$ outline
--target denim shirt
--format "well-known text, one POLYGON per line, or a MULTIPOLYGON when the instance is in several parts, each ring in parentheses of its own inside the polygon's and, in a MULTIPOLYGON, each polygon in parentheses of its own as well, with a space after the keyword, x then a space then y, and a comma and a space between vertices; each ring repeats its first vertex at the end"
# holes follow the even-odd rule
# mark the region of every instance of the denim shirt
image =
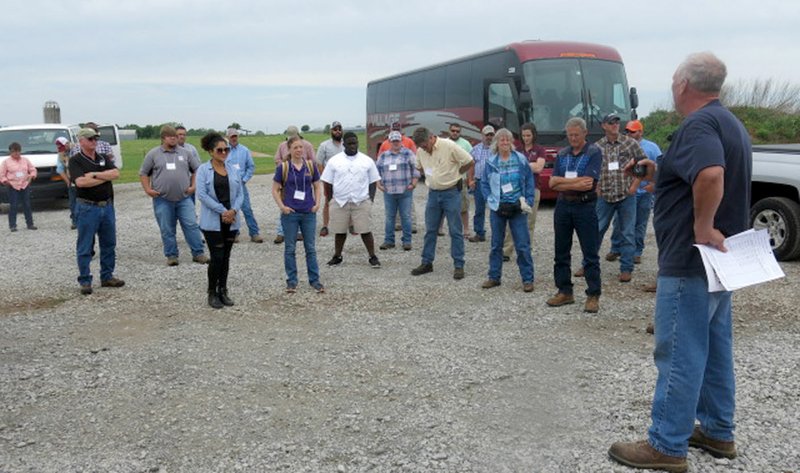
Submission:
MULTIPOLYGON (((220 216, 227 209, 218 201, 214 187, 214 171, 210 160, 198 167, 196 178, 196 195, 201 204, 199 225, 202 230, 211 231, 220 231, 220 216)), ((231 209, 236 210, 236 218, 231 226, 231 230, 238 230, 240 226, 240 212, 244 197, 243 192, 243 184, 239 174, 227 160, 225 166, 227 172, 230 189, 231 209)))
MULTIPOLYGON (((499 167, 499 156, 495 154, 486 160, 483 176, 480 181, 481 192, 482 192, 490 209, 496 212, 499 206, 501 193, 501 179, 499 167)), ((535 181, 527 159, 520 153, 516 151, 512 151, 512 155, 508 159, 516 158, 520 169, 520 174, 522 181, 522 193, 528 205, 532 206, 535 192, 535 181)))

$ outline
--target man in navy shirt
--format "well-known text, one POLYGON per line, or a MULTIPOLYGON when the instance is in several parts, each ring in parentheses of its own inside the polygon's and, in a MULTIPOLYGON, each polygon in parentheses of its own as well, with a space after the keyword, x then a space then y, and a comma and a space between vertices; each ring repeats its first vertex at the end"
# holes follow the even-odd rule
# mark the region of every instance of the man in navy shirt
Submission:
MULTIPOLYGON (((678 68, 673 77, 672 90, 676 110, 685 117, 659 167, 656 184, 654 223, 659 252, 659 270, 655 316, 655 341, 654 358, 658 373, 651 413, 651 424, 646 441, 631 443, 617 442, 610 447, 609 454, 614 460, 631 467, 682 472, 688 469, 686 458, 689 445, 705 450, 715 457, 735 458, 734 433, 735 386, 733 356, 731 292, 710 292, 699 252, 693 244, 709 245, 725 252, 724 239, 747 229, 752 168, 752 151, 748 133, 740 121, 718 101, 719 93, 726 76, 726 66, 710 52, 691 54, 678 68)), ((647 159, 648 179, 653 177, 656 165, 647 159)))

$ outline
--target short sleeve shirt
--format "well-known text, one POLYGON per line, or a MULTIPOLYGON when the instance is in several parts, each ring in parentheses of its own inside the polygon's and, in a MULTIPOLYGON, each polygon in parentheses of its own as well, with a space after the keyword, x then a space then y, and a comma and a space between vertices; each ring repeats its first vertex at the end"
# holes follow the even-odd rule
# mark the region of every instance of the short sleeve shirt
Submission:
POLYGON ((280 164, 276 170, 273 178, 274 182, 281 184, 283 188, 283 204, 298 212, 309 213, 315 204, 314 183, 320 180, 320 175, 317 167, 312 163, 309 170, 308 161, 304 160, 303 164, 300 170, 296 169, 294 165, 289 161, 280 164), (286 180, 287 182, 283 184, 283 166, 289 166, 286 180))
POLYGON ((184 191, 191 185, 191 176, 199 166, 199 161, 188 149, 178 146, 171 150, 159 146, 154 148, 145 156, 140 169, 139 176, 150 176, 152 188, 160 193, 160 197, 172 202, 178 202, 189 195, 184 191))
POLYGON ((749 135, 740 121, 718 101, 714 100, 685 119, 676 133, 658 168, 654 212, 654 224, 659 252, 659 274, 663 276, 684 277, 706 275, 699 252, 694 246, 694 198, 692 186, 698 174, 707 167, 720 166, 724 167, 724 193, 714 220, 714 226, 727 237, 746 230, 749 226, 750 188, 752 173, 752 150, 749 135))
POLYGON ((419 147, 417 158, 417 167, 425 175, 426 183, 431 190, 444 190, 455 186, 462 177, 458 170, 474 160, 471 155, 451 140, 443 138, 437 138, 434 144, 432 154, 419 147))
MULTIPOLYGON (((595 181, 595 186, 600 177, 602 158, 602 152, 596 145, 587 143, 578 154, 573 153, 572 148, 568 146, 560 150, 557 155, 555 165, 553 171, 553 176, 564 177, 568 177, 567 173, 576 172, 575 177, 592 177, 595 181)), ((560 194, 576 196, 584 193, 575 191, 562 191, 560 194)), ((594 192, 594 187, 592 190, 586 192, 594 192)))
POLYGON ((342 207, 349 202, 359 204, 369 198, 369 185, 381 179, 380 178, 375 162, 371 157, 359 152, 354 156, 349 156, 343 152, 336 155, 330 159, 322 174, 321 180, 333 186, 333 199, 342 207))
MULTIPOLYGON (((95 159, 90 158, 81 152, 69 159, 69 172, 72 179, 76 180, 84 175, 116 168, 112 160, 101 154, 96 154, 95 159)), ((111 181, 106 181, 101 184, 93 187, 76 187, 76 197, 94 202, 99 202, 106 201, 113 198, 113 187, 111 181)))

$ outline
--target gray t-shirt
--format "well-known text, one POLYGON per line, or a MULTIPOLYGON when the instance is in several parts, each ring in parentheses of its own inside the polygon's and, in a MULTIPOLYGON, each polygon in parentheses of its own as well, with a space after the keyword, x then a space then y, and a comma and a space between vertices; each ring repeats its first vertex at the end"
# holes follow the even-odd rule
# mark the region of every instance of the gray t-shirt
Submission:
POLYGON ((325 166, 330 158, 343 151, 343 145, 341 141, 337 142, 336 143, 333 139, 329 139, 322 142, 319 147, 316 154, 316 162, 320 165, 325 166))
POLYGON ((162 198, 174 202, 178 202, 189 195, 184 192, 191 185, 191 175, 196 171, 200 164, 199 159, 186 149, 178 146, 173 150, 166 150, 161 145, 149 151, 145 157, 139 172, 139 176, 149 176, 151 180, 151 187, 160 193, 162 198))

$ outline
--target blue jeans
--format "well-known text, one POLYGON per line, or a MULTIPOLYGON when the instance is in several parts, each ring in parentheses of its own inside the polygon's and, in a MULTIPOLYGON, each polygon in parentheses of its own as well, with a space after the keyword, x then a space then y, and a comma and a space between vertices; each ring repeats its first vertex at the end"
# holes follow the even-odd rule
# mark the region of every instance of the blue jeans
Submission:
POLYGON ((96 234, 98 237, 100 253, 101 281, 106 281, 113 277, 115 265, 116 227, 114 206, 110 204, 103 207, 77 202, 76 206, 77 214, 77 240, 76 247, 77 263, 79 271, 78 282, 82 285, 91 285, 92 281, 90 266, 95 238, 96 234))
POLYGON ((652 424, 648 432, 649 442, 657 450, 668 455, 686 457, 688 448, 688 440, 692 433, 695 419, 699 420, 703 432, 711 438, 723 441, 733 441, 735 398, 731 298, 731 292, 709 293, 705 277, 671 277, 659 276, 657 282, 654 359, 658 372, 651 412, 652 424))
POLYGON ((284 250, 284 263, 287 276, 287 286, 296 287, 298 282, 296 259, 296 252, 297 234, 299 230, 303 236, 303 241, 306 257, 306 265, 309 281, 312 286, 319 282, 320 277, 315 247, 316 223, 316 214, 309 212, 304 213, 296 212, 289 214, 281 214, 280 218, 285 233, 284 250))
POLYGON ((399 194, 394 194, 384 193, 385 219, 385 232, 384 243, 395 245, 394 223, 399 210, 402 230, 402 243, 410 245, 412 240, 412 236, 411 208, 413 201, 413 190, 407 190, 403 193, 399 194))
POLYGON ((461 192, 455 188, 440 191, 429 189, 425 213, 425 220, 426 230, 422 258, 422 264, 432 264, 435 258, 435 254, 438 229, 442 219, 446 217, 451 241, 451 255, 454 261, 454 268, 463 268, 465 263, 463 228, 460 215, 461 207, 461 192))
MULTIPOLYGON (((645 244, 644 245, 647 227, 653 202, 653 194, 649 193, 636 194, 635 237, 635 247, 634 256, 641 256, 643 252, 645 244)), ((618 224, 615 218, 611 239, 611 247, 610 252, 620 254, 622 245, 622 235, 618 224)))
POLYGON ((176 238, 177 223, 180 222, 185 239, 194 257, 205 253, 202 238, 195 212, 195 207, 191 198, 188 196, 177 202, 170 201, 160 197, 153 198, 153 204, 156 220, 159 226, 163 245, 163 249, 165 257, 177 257, 179 253, 176 238))
POLYGON ((577 234, 583 255, 583 264, 587 286, 586 295, 601 295, 601 281, 598 251, 599 247, 599 235, 597 229, 597 215, 594 202, 571 202, 558 198, 554 212, 554 236, 555 242, 554 277, 558 292, 569 295, 573 295, 573 285, 571 279, 571 251, 573 239, 573 232, 577 234))
POLYGON ((634 235, 636 212, 636 200, 634 196, 629 196, 618 202, 610 203, 601 198, 597 199, 596 209, 598 225, 598 243, 602 244, 606 232, 614 216, 616 216, 615 227, 620 228, 622 240, 619 250, 620 256, 620 272, 633 272, 634 267, 633 258, 635 250, 634 235))
POLYGON ((521 212, 512 217, 504 217, 494 211, 490 211, 491 239, 491 248, 489 256, 489 263, 488 278, 495 281, 501 281, 503 260, 503 247, 507 225, 510 229, 517 258, 517 263, 523 283, 531 283, 534 279, 534 270, 531 252, 530 235, 528 228, 528 214, 521 212))
POLYGON ((250 198, 248 190, 244 182, 242 185, 243 197, 243 201, 241 209, 245 219, 248 228, 249 236, 251 237, 259 235, 260 231, 251 206, 250 198))
POLYGON ((68 185, 68 196, 70 212, 70 216, 71 222, 73 226, 77 227, 77 220, 76 191, 76 187, 73 185, 68 185))
POLYGON ((485 237, 485 217, 486 201, 484 196, 480 189, 480 179, 476 179, 476 188, 474 193, 475 211, 473 219, 473 229, 476 235, 481 237, 485 237))
POLYGON ((18 208, 18 204, 21 203, 23 208, 23 212, 25 216, 26 224, 29 227, 33 225, 31 201, 31 189, 29 185, 26 189, 18 190, 11 187, 7 188, 8 199, 9 203, 9 212, 8 216, 9 224, 9 228, 16 228, 16 224, 18 208))

